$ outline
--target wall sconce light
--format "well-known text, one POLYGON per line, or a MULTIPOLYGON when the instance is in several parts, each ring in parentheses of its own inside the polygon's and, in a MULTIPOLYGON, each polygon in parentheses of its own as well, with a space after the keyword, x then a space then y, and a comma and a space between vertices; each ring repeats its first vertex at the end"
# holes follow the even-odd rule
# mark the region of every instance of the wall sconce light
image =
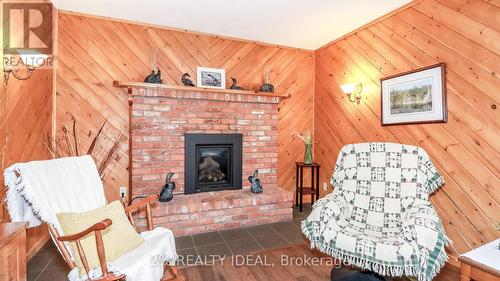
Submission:
POLYGON ((25 80, 29 79, 32 75, 33 71, 38 67, 45 64, 45 63, 49 55, 41 54, 36 52, 28 51, 23 52, 19 52, 20 59, 22 62, 22 64, 26 66, 26 70, 23 70, 16 66, 15 67, 7 68, 4 64, 4 80, 7 85, 11 73, 17 80, 25 80))
POLYGON ((341 88, 348 98, 352 103, 356 102, 358 104, 360 103, 362 96, 362 92, 363 90, 362 85, 360 82, 356 84, 347 84, 341 85, 341 88))

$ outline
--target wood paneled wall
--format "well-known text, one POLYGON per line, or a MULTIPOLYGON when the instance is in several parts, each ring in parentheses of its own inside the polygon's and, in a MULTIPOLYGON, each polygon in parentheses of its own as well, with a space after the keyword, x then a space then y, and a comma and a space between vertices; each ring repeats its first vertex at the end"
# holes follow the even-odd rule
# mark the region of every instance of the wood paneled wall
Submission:
POLYGON ((425 0, 330 44, 316 51, 315 98, 315 157, 324 169, 322 181, 329 181, 340 148, 347 143, 374 141, 384 141, 419 145, 427 151, 447 182, 431 199, 445 225, 447 233, 454 242, 449 248, 450 253, 457 255, 499 237, 499 232, 495 230, 494 223, 500 221, 500 141, 500 118, 498 106, 500 101, 500 4, 495 1, 471 0, 425 0), (380 78, 386 76, 433 64, 444 61, 448 67, 446 75, 449 121, 445 124, 414 125, 381 127, 380 122, 380 78), (362 81, 364 98, 359 106, 349 102, 339 85, 362 81))
MULTIPOLYGON (((50 134, 51 130, 52 88, 52 84, 53 70, 35 70, 30 80, 20 81, 11 76, 7 86, 1 81, 2 88, 0 94, 0 172, 0 180, 2 188, 0 191, 0 202, 2 202, 2 207, 0 211, 0 219, 7 219, 8 215, 7 210, 3 208, 6 189, 3 188, 3 170, 11 165, 15 163, 36 160, 49 159, 50 157, 43 144, 44 134, 50 134)), ((48 234, 45 227, 37 227, 39 228, 28 229, 28 234, 27 244, 28 256, 33 255, 43 244, 48 238, 48 234)))
MULTIPOLYGON (((44 146, 44 136, 52 133, 52 115, 53 69, 36 69, 29 80, 18 80, 11 74, 7 84, 2 80, 0 84, 0 201, 0 223, 10 219, 6 208, 5 195, 6 189, 4 185, 3 170, 15 163, 49 159, 50 155, 44 146)), ((45 225, 27 230, 27 254, 30 258, 49 238, 45 225)), ((19 37, 23 35, 21 22, 11 20, 10 25, 15 31, 10 34, 12 42, 17 41, 19 37)), ((4 58, 3 47, 0 51, 0 57, 4 58)), ((4 65, 2 61, 0 68, 2 75, 4 65)), ((1 21, 0 30, 5 22, 1 21)))
MULTIPOLYGON (((279 136, 279 181, 281 186, 289 189, 294 186, 294 162, 302 157, 303 147, 299 140, 292 139, 291 134, 295 131, 302 131, 307 128, 312 129, 313 118, 312 109, 314 60, 312 52, 191 33, 104 19, 60 12, 59 17, 58 47, 59 63, 57 70, 57 127, 71 126, 73 116, 77 121, 81 146, 87 147, 103 122, 107 120, 108 124, 104 131, 105 139, 113 138, 119 130, 126 129, 128 125, 128 111, 127 96, 124 90, 113 87, 112 80, 133 81, 142 81, 151 70, 150 63, 152 48, 159 48, 159 67, 162 72, 163 83, 180 85, 180 76, 186 71, 195 79, 197 66, 225 68, 227 78, 235 77, 241 86, 248 89, 258 89, 262 82, 263 68, 270 69, 270 80, 275 86, 277 92, 289 93, 292 97, 282 103, 280 111, 279 136)), ((111 165, 112 171, 105 181, 108 199, 116 198, 118 194, 118 187, 127 185, 128 166, 127 148, 125 143, 121 148, 118 156, 111 165)))

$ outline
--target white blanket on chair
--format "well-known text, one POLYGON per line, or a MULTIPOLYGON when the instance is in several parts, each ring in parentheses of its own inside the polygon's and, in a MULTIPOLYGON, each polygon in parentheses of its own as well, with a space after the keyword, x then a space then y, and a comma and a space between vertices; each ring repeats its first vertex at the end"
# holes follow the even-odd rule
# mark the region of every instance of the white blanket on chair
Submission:
MULTIPOLYGON (((173 234, 169 229, 158 227, 150 231, 141 232, 140 236, 146 241, 138 247, 115 260, 108 263, 109 270, 118 274, 125 274, 128 281, 157 281, 162 279, 164 270, 164 264, 167 263, 174 265, 177 258, 175 247, 175 242, 173 234)), ((79 273, 77 267, 68 274, 69 281, 85 281, 89 279, 93 279, 101 276, 101 272, 100 268, 95 269, 90 271, 88 279, 86 275, 79 277, 79 273)))
POLYGON ((56 213, 63 212, 83 212, 104 206, 106 202, 102 183, 93 160, 89 155, 78 157, 71 157, 49 160, 15 164, 4 171, 5 184, 8 188, 7 195, 7 206, 12 222, 29 221, 29 227, 35 227, 45 222, 54 226, 59 232, 63 233, 56 217, 56 213))
MULTIPOLYGON (((7 205, 12 221, 29 221, 29 227, 35 227, 45 222, 55 227, 62 236, 64 234, 56 217, 56 213, 65 212, 83 212, 104 206, 106 202, 102 183, 93 160, 90 156, 82 156, 56 159, 52 160, 16 164, 6 169, 4 173, 5 177, 5 184, 8 188, 7 195, 7 205)), ((145 243, 128 253, 109 263, 109 269, 125 274, 132 281, 159 281, 163 275, 163 266, 165 262, 174 263, 177 258, 174 236, 170 230, 159 227, 151 231, 147 231, 140 234, 144 238, 145 243)), ((79 280, 78 271, 72 270, 68 276, 71 281, 79 280)), ((92 270, 90 276, 100 273, 100 269, 92 270)))

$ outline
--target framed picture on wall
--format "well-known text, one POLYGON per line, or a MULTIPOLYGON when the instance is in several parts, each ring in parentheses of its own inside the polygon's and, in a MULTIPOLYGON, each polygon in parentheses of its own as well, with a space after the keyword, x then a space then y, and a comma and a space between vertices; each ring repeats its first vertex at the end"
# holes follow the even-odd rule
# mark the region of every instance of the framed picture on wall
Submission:
POLYGON ((214 88, 225 89, 226 82, 225 79, 225 70, 223 69, 210 68, 202 67, 197 67, 197 87, 214 88))
POLYGON ((381 120, 382 126, 389 125, 413 124, 428 123, 442 123, 447 122, 446 88, 445 75, 445 64, 442 63, 402 73, 381 79, 381 120))

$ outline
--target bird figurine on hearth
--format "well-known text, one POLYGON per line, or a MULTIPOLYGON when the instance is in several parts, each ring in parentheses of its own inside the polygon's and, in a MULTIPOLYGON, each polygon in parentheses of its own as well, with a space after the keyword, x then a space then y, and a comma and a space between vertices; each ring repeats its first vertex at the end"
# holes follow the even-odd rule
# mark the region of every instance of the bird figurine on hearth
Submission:
POLYGON ((255 170, 253 174, 254 175, 249 176, 248 179, 251 184, 251 192, 256 193, 261 193, 263 192, 263 188, 258 177, 258 170, 255 170))
POLYGON ((192 77, 188 74, 190 73, 184 73, 181 78, 181 81, 185 87, 186 86, 195 87, 194 83, 188 78, 192 77))
POLYGON ((172 200, 173 196, 173 191, 175 188, 175 183, 171 181, 172 178, 174 174, 173 172, 169 172, 166 176, 166 178, 165 183, 160 192, 159 201, 162 202, 168 202, 172 200))
POLYGON ((235 78, 231 77, 232 82, 232 86, 231 84, 230 89, 237 90, 243 90, 243 88, 237 85, 237 80, 235 78))

